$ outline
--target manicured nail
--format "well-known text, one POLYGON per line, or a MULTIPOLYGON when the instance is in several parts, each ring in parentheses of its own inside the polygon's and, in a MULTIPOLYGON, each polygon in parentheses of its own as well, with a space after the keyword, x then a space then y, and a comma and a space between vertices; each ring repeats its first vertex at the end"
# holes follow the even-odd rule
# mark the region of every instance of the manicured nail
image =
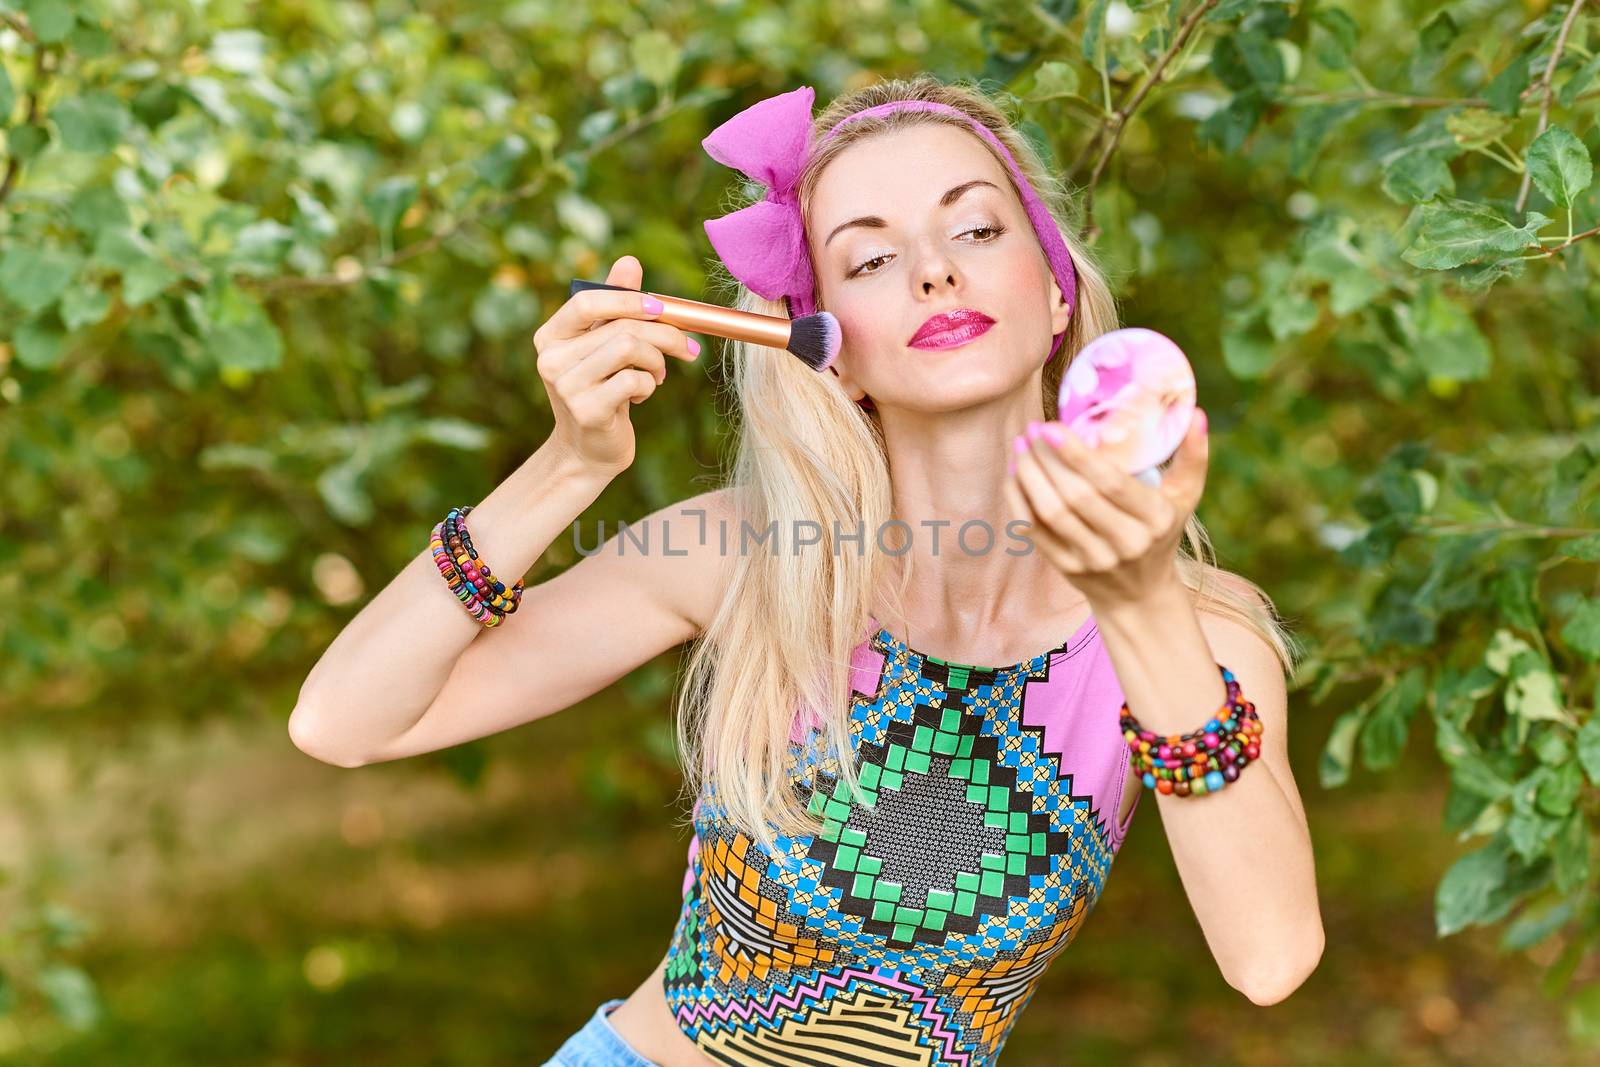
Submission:
POLYGON ((1013 440, 1013 449, 1015 454, 1020 455, 1027 451, 1028 443, 1024 435, 1018 434, 1013 440))
POLYGON ((691 357, 697 357, 700 353, 701 347, 698 341, 692 337, 687 337, 687 344, 691 357))
POLYGON ((1027 438, 1031 441, 1037 440, 1039 436, 1040 424, 1037 420, 1030 420, 1027 425, 1026 431, 1027 438))
POLYGON ((1065 440, 1066 432, 1059 423, 1047 422, 1041 426, 1041 433, 1051 444, 1059 448, 1065 440))
POLYGON ((645 295, 643 304, 645 313, 651 315, 658 315, 664 310, 664 306, 663 302, 653 296, 645 295))

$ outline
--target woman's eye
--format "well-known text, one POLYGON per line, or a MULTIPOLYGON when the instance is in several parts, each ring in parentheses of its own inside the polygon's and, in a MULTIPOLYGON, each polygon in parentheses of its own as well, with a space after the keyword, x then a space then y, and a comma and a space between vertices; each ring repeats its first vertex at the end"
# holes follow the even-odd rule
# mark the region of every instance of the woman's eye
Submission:
MULTIPOLYGON (((986 243, 994 239, 1004 232, 1004 227, 996 225, 981 225, 964 231, 957 236, 965 236, 969 234, 986 233, 992 236, 977 238, 978 243, 986 243)), ((864 261, 852 268, 847 274, 847 278, 852 278, 859 275, 876 273, 876 269, 868 269, 871 264, 889 258, 889 254, 883 254, 864 261)))

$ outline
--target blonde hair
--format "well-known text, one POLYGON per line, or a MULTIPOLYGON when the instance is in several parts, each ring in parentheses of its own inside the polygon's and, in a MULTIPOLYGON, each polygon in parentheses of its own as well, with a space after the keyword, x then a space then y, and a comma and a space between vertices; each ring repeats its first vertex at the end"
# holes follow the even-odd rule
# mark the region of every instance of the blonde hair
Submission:
MULTIPOLYGON (((687 795, 697 799, 708 786, 733 824, 770 849, 776 831, 795 836, 820 831, 822 821, 806 811, 807 792, 791 779, 789 741, 797 713, 812 708, 820 721, 824 752, 850 754, 851 656, 864 635, 876 592, 882 587, 897 610, 911 573, 909 553, 893 587, 894 560, 871 543, 858 552, 831 550, 832 538, 864 531, 870 540, 892 519, 891 479, 877 413, 854 402, 830 375, 818 374, 785 352, 737 341, 724 346, 723 372, 731 382, 738 442, 727 479, 732 506, 729 542, 740 545, 727 594, 689 653, 675 719, 687 795), (741 530, 791 532, 808 522, 828 524, 819 547, 800 552, 780 542, 771 550, 744 551, 741 530)), ((910 79, 886 79, 842 95, 815 117, 813 131, 818 137, 849 114, 897 99, 928 100, 954 106, 987 126, 1012 155, 1057 222, 1077 268, 1076 300, 1062 349, 1042 372, 1045 418, 1054 419, 1060 380, 1072 358, 1092 339, 1117 327, 1116 303, 1103 274, 1067 224, 1067 192, 993 100, 971 82, 946 83, 926 74, 910 79)), ((1208 536, 1197 518, 1190 517, 1179 546, 1178 573, 1201 605, 1244 624, 1267 640, 1291 675, 1299 648, 1258 586, 1217 568, 1208 536)), ((796 191, 804 218, 822 169, 850 145, 886 131, 940 121, 978 136, 958 117, 924 111, 899 111, 849 122, 820 149, 802 174, 796 191)), ((728 276, 719 263, 713 263, 713 284, 735 308, 787 317, 786 305, 758 296, 728 276)), ((852 759, 842 759, 837 768, 852 797, 860 797, 852 759)))

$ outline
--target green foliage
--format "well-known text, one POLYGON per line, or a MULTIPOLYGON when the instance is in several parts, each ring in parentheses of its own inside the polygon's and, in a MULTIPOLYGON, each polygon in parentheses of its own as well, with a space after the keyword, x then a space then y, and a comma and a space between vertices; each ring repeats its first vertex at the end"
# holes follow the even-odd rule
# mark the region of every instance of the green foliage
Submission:
MULTIPOLYGON (((444 507, 481 496, 541 442, 550 425, 529 338, 567 290, 626 251, 640 256, 649 287, 699 296, 710 251, 699 222, 720 213, 731 176, 702 153, 698 138, 737 108, 805 81, 827 97, 884 73, 979 76, 1080 193, 1081 227, 1107 266, 1127 320, 1169 332, 1194 356, 1217 447, 1204 517, 1231 565, 1295 606, 1313 648, 1295 683, 1303 704, 1334 707, 1318 772, 1327 789, 1410 760, 1408 739, 1427 732, 1450 781, 1443 829, 1474 845, 1438 882, 1438 933, 1503 922, 1505 952, 1563 942, 1546 980, 1565 991, 1600 931, 1592 855, 1600 765, 1600 533, 1598 194, 1592 178, 1600 81, 1600 16, 1556 4, 1529 22, 1517 5, 1344 5, 1263 0, 916 4, 917 21, 893 5, 446 4, 0 0, 0 452, 7 466, 0 526, 0 681, 9 726, 53 715, 118 743, 146 720, 285 712, 311 661, 358 605, 414 554, 444 507)), ((642 460, 606 495, 611 518, 688 493, 723 433, 712 384, 688 368, 634 415, 642 460)), ((36 996, 77 1025, 92 1019, 93 986, 68 960, 6 944, 0 1010, 36 996)), ((1570 991, 1572 1035, 1600 1035, 1600 999, 1591 986, 1570 991)), ((469 784, 484 774, 480 750, 464 747, 436 764, 469 784)), ((626 691, 659 702, 668 675, 653 664, 626 691)), ((577 558, 559 538, 530 584, 577 558)))

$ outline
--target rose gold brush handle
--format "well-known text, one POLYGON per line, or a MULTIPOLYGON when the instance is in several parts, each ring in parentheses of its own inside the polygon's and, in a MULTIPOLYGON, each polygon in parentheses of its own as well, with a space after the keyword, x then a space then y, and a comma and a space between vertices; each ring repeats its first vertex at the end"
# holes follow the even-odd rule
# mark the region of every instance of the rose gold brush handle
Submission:
MULTIPOLYGON (((783 349, 787 348, 790 340, 791 320, 658 293, 647 293, 662 301, 665 310, 652 321, 662 321, 686 330, 783 349)), ((569 296, 585 289, 608 289, 632 292, 641 292, 625 287, 577 279, 571 283, 569 296)))

